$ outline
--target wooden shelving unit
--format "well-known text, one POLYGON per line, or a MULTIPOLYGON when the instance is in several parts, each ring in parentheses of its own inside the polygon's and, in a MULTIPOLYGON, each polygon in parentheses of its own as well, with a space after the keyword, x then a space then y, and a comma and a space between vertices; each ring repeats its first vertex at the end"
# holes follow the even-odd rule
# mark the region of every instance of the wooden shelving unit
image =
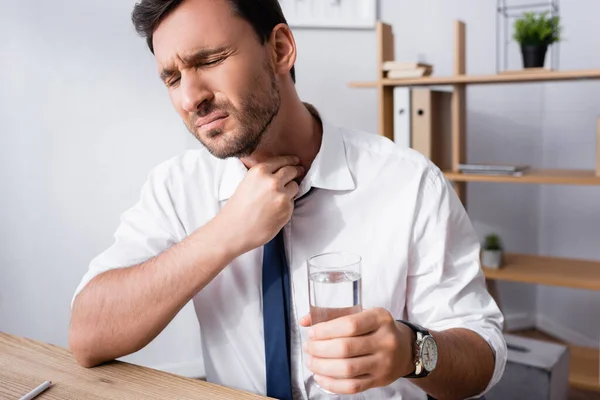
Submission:
POLYGON ((591 290, 600 290, 600 262, 584 260, 539 256, 522 254, 505 254, 503 267, 500 269, 494 269, 482 268, 487 279, 508 281, 566 287, 591 290))
POLYGON ((523 176, 503 176, 470 174, 465 174, 458 172, 448 171, 444 171, 445 176, 451 181, 464 182, 485 182, 508 183, 550 184, 563 185, 600 185, 600 177, 592 170, 566 170, 534 169, 524 173, 523 176))
MULTIPOLYGON (((552 71, 548 70, 518 71, 493 75, 468 75, 466 71, 466 25, 456 20, 454 32, 454 63, 452 76, 440 77, 433 76, 414 79, 386 79, 381 65, 387 61, 394 61, 394 38, 391 26, 381 22, 377 24, 378 74, 376 81, 366 82, 350 82, 350 88, 376 88, 378 93, 378 122, 380 134, 393 140, 393 123, 394 119, 393 88, 399 86, 452 86, 452 168, 443 173, 453 184, 454 188, 466 208, 466 183, 478 182, 567 185, 600 185, 600 119, 596 128, 598 143, 598 157, 596 170, 567 170, 533 169, 520 176, 506 176, 461 174, 458 166, 466 161, 466 89, 468 85, 474 85, 592 80, 600 80, 600 69, 572 71, 552 71)), ((519 254, 506 254, 504 267, 499 270, 483 269, 490 291, 500 306, 495 283, 499 280, 591 290, 600 290, 600 261, 593 261, 519 254)), ((600 349, 571 346, 570 384, 575 388, 600 392, 600 349)))
POLYGON ((541 82, 596 79, 600 79, 600 70, 582 70, 580 71, 547 71, 531 73, 527 72, 520 72, 490 75, 477 75, 473 76, 465 75, 460 75, 444 77, 436 77, 432 76, 412 79, 388 79, 382 78, 381 81, 365 82, 354 82, 349 85, 352 87, 377 87, 380 83, 386 86, 421 86, 444 85, 467 84, 489 84, 512 83, 541 82))

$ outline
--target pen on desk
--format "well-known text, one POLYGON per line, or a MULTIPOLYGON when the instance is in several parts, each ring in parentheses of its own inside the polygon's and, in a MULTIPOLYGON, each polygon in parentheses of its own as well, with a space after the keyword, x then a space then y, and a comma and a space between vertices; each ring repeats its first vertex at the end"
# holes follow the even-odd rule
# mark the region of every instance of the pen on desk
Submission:
POLYGON ((33 399, 44 391, 51 386, 51 381, 46 381, 40 385, 36 388, 21 398, 20 400, 31 400, 33 399))

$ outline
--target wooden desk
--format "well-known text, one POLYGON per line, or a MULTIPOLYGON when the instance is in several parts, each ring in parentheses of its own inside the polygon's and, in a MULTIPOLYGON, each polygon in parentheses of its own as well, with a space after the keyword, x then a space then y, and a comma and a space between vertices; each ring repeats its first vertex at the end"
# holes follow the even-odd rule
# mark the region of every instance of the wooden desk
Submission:
POLYGON ((113 362, 91 369, 80 367, 68 350, 55 346, 6 334, 0 332, 0 399, 18 399, 46 380, 52 381, 53 385, 36 399, 85 400, 114 399, 124 400, 135 399, 149 399, 244 400, 264 400, 268 398, 223 387, 197 380, 187 378, 123 362, 113 362))

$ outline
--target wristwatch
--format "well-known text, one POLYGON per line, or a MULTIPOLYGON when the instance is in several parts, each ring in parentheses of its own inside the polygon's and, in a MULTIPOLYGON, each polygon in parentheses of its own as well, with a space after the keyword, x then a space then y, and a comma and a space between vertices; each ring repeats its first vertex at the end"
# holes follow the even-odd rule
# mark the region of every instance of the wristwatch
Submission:
POLYGON ((430 333, 426 329, 419 325, 402 320, 397 320, 400 322, 408 326, 416 334, 416 340, 414 344, 414 356, 415 370, 411 373, 403 377, 405 378, 420 378, 428 376, 435 368, 438 360, 438 349, 436 341, 430 333))

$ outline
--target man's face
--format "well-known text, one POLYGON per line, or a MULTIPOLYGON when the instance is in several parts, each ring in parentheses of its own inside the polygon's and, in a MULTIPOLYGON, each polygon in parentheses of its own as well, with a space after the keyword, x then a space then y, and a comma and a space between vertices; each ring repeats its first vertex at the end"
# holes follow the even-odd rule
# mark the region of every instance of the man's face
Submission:
POLYGON ((221 158, 248 156, 256 149, 265 131, 279 111, 280 101, 278 82, 269 61, 266 46, 262 46, 251 25, 236 15, 225 0, 186 0, 163 21, 155 31, 153 40, 155 55, 161 77, 168 89, 172 103, 186 124, 188 130, 215 156, 221 158))

